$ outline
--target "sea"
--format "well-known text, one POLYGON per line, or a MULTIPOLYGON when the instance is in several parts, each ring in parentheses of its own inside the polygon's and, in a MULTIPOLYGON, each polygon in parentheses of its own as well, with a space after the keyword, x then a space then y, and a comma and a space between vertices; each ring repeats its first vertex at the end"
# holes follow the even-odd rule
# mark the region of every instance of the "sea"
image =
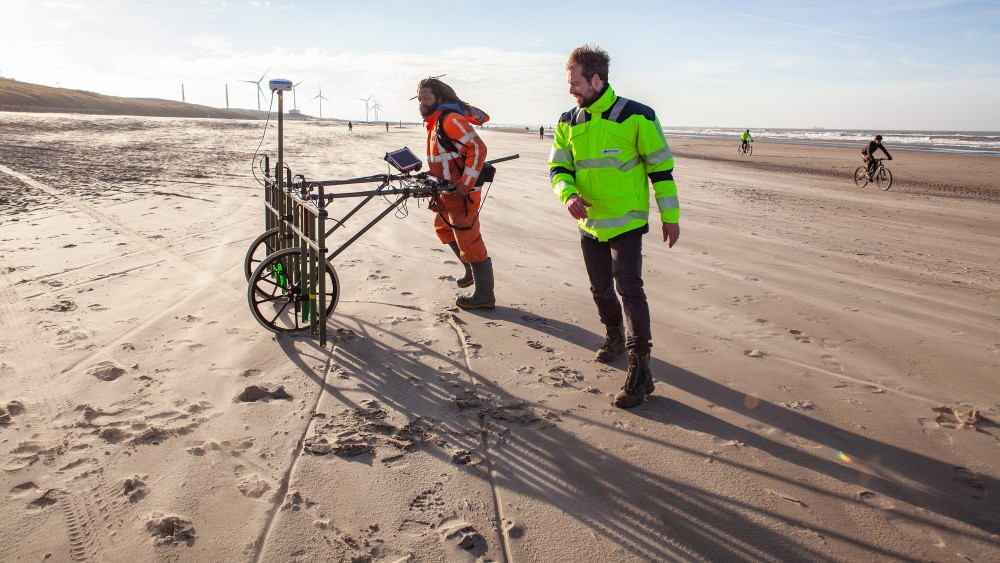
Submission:
MULTIPOLYGON (((852 146, 863 147, 875 133, 881 134, 885 145, 890 152, 897 150, 990 156, 1000 157, 1000 132, 968 131, 925 131, 893 130, 869 131, 842 129, 811 128, 807 129, 751 129, 750 133, 755 141, 837 147, 852 146)), ((739 138, 745 129, 717 127, 668 127, 665 132, 668 138, 677 137, 702 138, 739 138)))

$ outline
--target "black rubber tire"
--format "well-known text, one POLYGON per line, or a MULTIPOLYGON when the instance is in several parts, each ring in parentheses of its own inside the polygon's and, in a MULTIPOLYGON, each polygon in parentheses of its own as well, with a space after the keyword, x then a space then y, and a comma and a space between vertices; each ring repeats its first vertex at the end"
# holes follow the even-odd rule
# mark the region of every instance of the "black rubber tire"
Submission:
POLYGON ((278 236, 280 229, 276 227, 266 231, 259 236, 251 243, 244 260, 244 264, 245 278, 249 281, 253 272, 260 263, 268 256, 278 250, 278 236), (262 249, 266 253, 261 253, 262 249))
MULTIPOLYGON (((273 253, 262 261, 252 273, 248 289, 248 300, 251 312, 256 320, 267 329, 277 333, 286 333, 297 332, 309 329, 309 321, 304 319, 300 307, 309 302, 298 299, 309 288, 304 288, 301 278, 300 266, 302 258, 301 250, 297 248, 290 248, 273 253)), ((331 263, 326 262, 326 281, 327 319, 335 309, 339 301, 340 289, 339 279, 331 263)))
POLYGON ((891 171, 883 165, 876 174, 876 184, 881 190, 886 191, 890 189, 893 179, 891 171))
POLYGON ((854 181, 857 186, 862 188, 866 186, 869 182, 867 175, 867 166, 861 166, 856 169, 853 177, 854 181))

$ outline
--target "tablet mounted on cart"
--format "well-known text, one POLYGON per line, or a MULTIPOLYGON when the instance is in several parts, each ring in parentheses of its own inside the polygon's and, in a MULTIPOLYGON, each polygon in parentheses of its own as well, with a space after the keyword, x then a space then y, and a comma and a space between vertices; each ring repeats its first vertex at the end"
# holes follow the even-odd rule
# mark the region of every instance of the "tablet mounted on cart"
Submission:
POLYGON ((404 148, 389 152, 384 155, 384 160, 401 172, 405 173, 419 171, 423 165, 421 161, 409 148, 405 147, 404 148))

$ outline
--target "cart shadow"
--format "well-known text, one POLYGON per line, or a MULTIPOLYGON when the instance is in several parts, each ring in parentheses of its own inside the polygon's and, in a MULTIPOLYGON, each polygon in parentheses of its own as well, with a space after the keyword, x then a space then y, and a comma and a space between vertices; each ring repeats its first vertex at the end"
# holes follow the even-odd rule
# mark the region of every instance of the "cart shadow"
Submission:
MULTIPOLYGON (((958 496, 951 480, 953 465, 818 421, 800 413, 761 400, 748 409, 745 395, 700 375, 654 359, 659 389, 644 405, 620 416, 636 416, 655 426, 653 430, 640 434, 572 412, 550 413, 544 405, 523 400, 466 366, 460 343, 444 354, 389 328, 352 317, 341 317, 342 327, 351 324, 358 337, 337 341, 333 361, 356 377, 363 389, 384 404, 409 417, 431 421, 448 443, 447 447, 420 446, 443 463, 453 463, 453 450, 479 451, 491 457, 496 470, 493 483, 504 495, 529 497, 574 518, 601 537, 646 560, 672 560, 705 557, 715 560, 774 558, 780 560, 818 560, 830 557, 819 541, 816 547, 791 541, 781 529, 806 527, 801 520, 727 494, 722 486, 696 487, 634 464, 626 457, 611 456, 606 448, 562 427, 564 420, 596 427, 640 446, 661 451, 663 456, 682 454, 704 459, 707 454, 658 437, 671 434, 665 427, 674 426, 742 444, 812 472, 925 509, 995 535, 1000 529, 1000 514, 986 509, 981 500, 958 496), (822 455, 804 452, 782 439, 767 437, 665 397, 673 386, 721 408, 740 413, 769 428, 775 428, 823 446, 822 455), (892 479, 868 466, 853 466, 837 460, 836 452, 849 452, 854 459, 881 459, 881 468, 891 468, 892 479), (402 344, 407 353, 386 344, 381 333, 402 344)), ((589 349, 602 338, 586 329, 516 308, 499 308, 482 315, 541 331, 589 349)), ((813 533, 884 557, 905 558, 907 554, 850 537, 841 529, 808 524, 813 533)), ((308 366, 330 354, 316 345, 297 346, 289 342, 281 345, 294 363, 316 379, 308 366)), ((747 464, 729 461, 735 479, 745 472, 800 488, 809 486, 800 481, 747 464)), ((315 379, 330 397, 347 407, 358 407, 339 387, 315 379)), ((864 497, 850 499, 816 487, 809 492, 836 501, 864 504, 864 497)), ((919 524, 960 534, 964 531, 928 517, 919 524)), ((473 464, 467 470, 489 486, 490 475, 473 464)), ((980 475, 984 492, 1000 486, 995 480, 980 475)))

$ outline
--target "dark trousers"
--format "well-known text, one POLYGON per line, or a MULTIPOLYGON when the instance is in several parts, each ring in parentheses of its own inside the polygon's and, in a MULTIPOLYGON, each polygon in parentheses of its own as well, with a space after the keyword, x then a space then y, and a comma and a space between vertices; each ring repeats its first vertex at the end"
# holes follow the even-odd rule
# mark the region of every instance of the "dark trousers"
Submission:
POLYGON ((650 314, 641 276, 642 256, 642 233, 627 233, 604 243, 586 236, 580 237, 583 256, 591 285, 591 290, 602 323, 611 326, 621 324, 624 316, 626 327, 626 347, 631 353, 642 354, 649 352, 651 345, 651 329, 650 314))

